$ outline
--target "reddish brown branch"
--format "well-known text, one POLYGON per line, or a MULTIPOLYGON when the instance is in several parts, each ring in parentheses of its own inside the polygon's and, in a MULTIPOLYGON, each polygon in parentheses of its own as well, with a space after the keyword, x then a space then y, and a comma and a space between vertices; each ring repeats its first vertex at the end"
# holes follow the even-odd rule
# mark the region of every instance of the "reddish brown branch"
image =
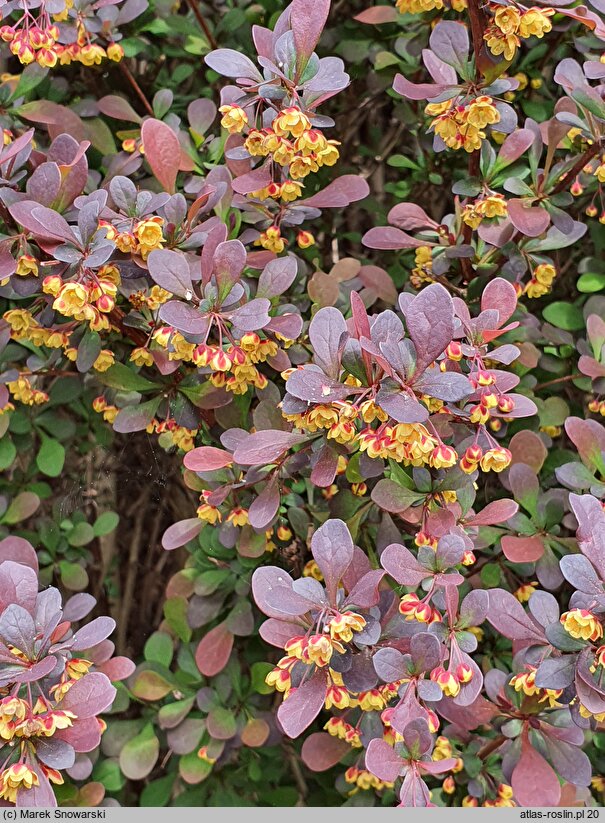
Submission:
POLYGON ((563 177, 549 195, 552 196, 557 194, 567 189, 577 175, 581 172, 584 167, 600 150, 600 143, 597 141, 584 152, 574 165, 563 177))
POLYGON ((153 117, 154 113, 153 109, 145 94, 141 88, 128 67, 123 61, 118 64, 122 73, 133 89, 146 110, 146 113, 153 117))
POLYGON ((211 32, 200 10, 196 0, 186 0, 186 3, 192 11, 204 33, 210 45, 214 49, 218 48, 218 44, 214 36, 211 32))
POLYGON ((477 752, 477 756, 482 760, 484 760, 492 753, 500 747, 508 739, 503 735, 499 735, 499 736, 490 741, 477 752))
POLYGON ((539 384, 534 387, 534 392, 550 386, 577 379, 581 378, 583 375, 579 373, 568 375, 566 376, 550 380, 543 383, 539 384))

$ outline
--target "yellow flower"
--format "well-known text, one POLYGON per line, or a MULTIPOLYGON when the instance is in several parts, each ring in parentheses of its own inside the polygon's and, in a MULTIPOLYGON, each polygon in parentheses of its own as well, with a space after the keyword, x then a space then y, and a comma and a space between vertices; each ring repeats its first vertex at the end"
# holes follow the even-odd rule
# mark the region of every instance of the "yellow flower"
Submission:
POLYGON ((80 283, 71 282, 63 285, 53 303, 53 308, 67 316, 72 315, 81 310, 88 304, 88 291, 84 285, 80 283))
POLYGON ((480 462, 482 471, 487 472, 491 470, 498 473, 504 470, 510 465, 512 458, 512 453, 507 449, 498 447, 485 452, 480 462))
POLYGON ((154 361, 150 351, 144 347, 136 347, 131 353, 129 360, 137 366, 152 366, 154 361))
POLYGON ((105 372, 114 364, 115 360, 115 356, 113 352, 104 348, 99 354, 97 358, 93 364, 94 369, 99 372, 105 372))
POLYGON ((160 247, 164 239, 162 229, 164 222, 162 217, 154 216, 138 223, 135 229, 135 234, 140 244, 150 249, 160 247))
POLYGON ((535 269, 533 273, 533 277, 542 285, 550 287, 557 273, 555 267, 551 264, 539 264, 535 269))
POLYGON ((16 803, 17 793, 20 790, 28 790, 35 786, 39 786, 39 780, 37 775, 28 767, 23 763, 16 763, 3 771, 0 775, 0 797, 11 803, 16 803))
POLYGON ((243 526, 248 524, 248 510, 240 507, 239 507, 232 510, 227 517, 227 522, 231 523, 235 526, 243 526))
POLYGON ((124 55, 124 50, 122 46, 114 42, 113 42, 108 45, 106 52, 109 59, 115 62, 119 62, 123 59, 124 55))
POLYGON ((300 183, 292 181, 287 181, 282 184, 279 195, 284 202, 292 202, 302 195, 302 186, 300 183))
POLYGON ((475 205, 478 212, 486 218, 491 219, 498 217, 505 217, 507 214, 507 203, 503 195, 499 194, 493 194, 479 201, 477 201, 475 205))
POLYGON ((285 242, 281 235, 280 230, 278 226, 271 226, 266 231, 261 233, 255 244, 260 245, 264 248, 277 254, 283 252, 285 247, 285 242))
POLYGON ((573 637, 577 639, 596 641, 603 637, 603 627, 596 617, 590 611, 583 609, 576 608, 566 612, 561 616, 560 621, 566 631, 573 637))
POLYGON ((495 13, 494 18, 494 23, 501 32, 506 35, 516 33, 519 26, 521 15, 517 8, 513 6, 508 6, 504 7, 499 7, 495 13))
POLYGON ((77 59, 86 66, 99 65, 102 61, 106 54, 105 50, 100 46, 95 44, 87 44, 80 49, 77 55, 77 59))
POLYGON ((516 34, 503 34, 497 26, 488 26, 484 34, 484 38, 492 54, 498 56, 502 54, 505 60, 512 61, 515 55, 517 49, 520 45, 520 41, 516 34))
POLYGON ((245 110, 238 106, 224 105, 219 108, 219 111, 223 116, 221 120, 221 126, 227 130, 231 134, 240 133, 248 123, 248 117, 245 110))
POLYGON ((26 254, 22 254, 17 261, 16 274, 20 276, 26 276, 30 274, 37 276, 38 274, 38 262, 33 256, 26 254))
POLYGON ((476 98, 469 106, 467 112, 467 122, 471 125, 478 129, 483 129, 488 125, 494 124, 500 122, 500 115, 494 105, 491 97, 483 95, 476 98))
POLYGON ((301 137, 303 133, 310 130, 311 126, 309 118, 301 110, 296 107, 287 107, 281 111, 279 115, 274 120, 272 124, 273 129, 277 135, 284 137, 291 135, 296 138, 301 137))
POLYGON ((297 235, 297 244, 301 249, 305 249, 310 247, 315 244, 315 240, 313 235, 310 232, 301 230, 297 235))
POLYGON ((552 23, 549 18, 555 13, 552 8, 540 9, 534 7, 527 10, 521 17, 518 32, 522 38, 527 38, 534 36, 541 39, 544 35, 552 30, 552 23))

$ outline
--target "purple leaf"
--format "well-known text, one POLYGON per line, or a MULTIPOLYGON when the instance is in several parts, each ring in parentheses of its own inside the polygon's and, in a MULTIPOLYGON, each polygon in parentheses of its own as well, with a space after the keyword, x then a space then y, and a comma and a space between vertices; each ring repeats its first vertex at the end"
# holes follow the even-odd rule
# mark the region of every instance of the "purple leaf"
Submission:
POLYGON ((495 629, 508 638, 514 640, 528 640, 539 643, 544 643, 544 636, 532 622, 519 602, 511 593, 499 588, 489 590, 489 608, 487 619, 495 629))
POLYGON ((585 420, 575 417, 568 417, 564 424, 566 432, 578 451, 581 460, 592 470, 603 468, 603 458, 601 453, 605 451, 605 428, 595 420, 585 420))
POLYGON ((376 403, 398 422, 405 423, 420 423, 426 421, 429 416, 429 410, 422 404, 408 391, 399 389, 395 384, 392 389, 383 385, 379 390, 376 397, 376 403))
POLYGON ((230 320, 237 329, 245 332, 263 329, 269 322, 270 318, 268 312, 271 306, 270 301, 266 298, 255 298, 234 311, 230 318, 230 320))
POLYGON ((73 711, 80 720, 96 716, 111 706, 115 696, 116 690, 106 676, 97 672, 93 672, 86 675, 72 685, 68 692, 62 700, 62 709, 73 711))
POLYGON ((459 612, 460 616, 460 624, 465 628, 469 626, 479 626, 486 618, 489 608, 489 596, 488 592, 482 589, 477 589, 470 592, 462 601, 459 612))
POLYGON ((164 533, 162 537, 162 547, 166 550, 171 551, 184 545, 197 536, 205 524, 200 519, 196 517, 177 522, 171 525, 164 533))
POLYGON ((544 544, 543 539, 540 535, 524 536, 513 536, 507 535, 502 537, 501 541, 503 553, 508 560, 515 563, 525 563, 534 562, 540 559, 544 552, 544 544))
POLYGON ((178 173, 181 156, 180 144, 177 136, 167 124, 154 118, 148 118, 143 123, 141 129, 141 138, 145 148, 145 157, 155 177, 167 192, 174 193, 176 178, 178 173))
POLYGON ((311 321, 309 329, 309 337, 314 355, 314 362, 330 377, 337 379, 340 371, 339 356, 340 348, 343 344, 343 338, 347 333, 346 323, 342 314, 338 309, 330 307, 324 307, 317 312, 311 321))
POLYGON ((302 205, 315 208, 340 207, 344 208, 352 203, 363 199, 368 196, 370 190, 366 180, 359 176, 350 174, 340 176, 318 193, 307 199, 300 201, 298 205, 302 205))
POLYGON ((376 227, 371 229, 363 235, 362 240, 363 245, 369 248, 385 250, 397 250, 409 248, 414 248, 426 245, 426 242, 420 241, 398 228, 391 226, 386 226, 382 227, 376 227))
POLYGON ((287 736, 291 738, 297 737, 310 725, 320 712, 324 704, 326 692, 326 680, 324 672, 318 671, 309 680, 292 692, 280 706, 277 713, 277 718, 287 736))
POLYGON ((261 493, 250 505, 248 514, 250 525, 256 529, 266 529, 272 521, 277 513, 280 505, 280 494, 277 474, 274 474, 261 493))
POLYGON ((296 258, 291 256, 276 258, 267 263, 260 275, 258 282, 256 296, 258 297, 271 298, 276 297, 284 293, 292 284, 296 277, 298 268, 296 258))
POLYGON ((423 83, 417 84, 408 80, 402 75, 398 73, 395 77, 393 84, 393 89, 404 98, 417 101, 438 97, 451 88, 451 86, 445 84, 423 83))
POLYGON ((490 503, 486 506, 478 513, 473 515, 465 521, 465 525, 470 526, 486 526, 493 525, 505 522, 511 518, 518 512, 519 508, 518 504, 514 501, 509 499, 502 499, 490 503))
POLYGON ((346 603, 352 605, 365 609, 373 607, 378 603, 380 598, 379 587, 381 581, 385 574, 382 570, 371 570, 359 579, 346 598, 346 603))
POLYGON ((324 732, 317 732, 306 738, 301 749, 301 758, 304 763, 311 771, 318 772, 326 771, 334 766, 343 758, 346 753, 350 751, 350 746, 343 740, 334 737, 324 732))
POLYGON ((314 604, 306 598, 295 593, 292 587, 293 581, 290 575, 282 569, 272 566, 256 569, 252 577, 252 592, 257 605, 267 616, 279 619, 284 617, 301 615, 307 612, 314 604))
POLYGON ((312 462, 311 482, 320 488, 327 488, 332 485, 338 468, 339 456, 338 452, 327 442, 321 448, 312 462))
POLYGON ((572 684, 574 680, 576 663, 576 656, 572 655, 565 655, 558 657, 550 657, 540 664, 536 673, 535 682, 539 688, 558 689, 563 689, 572 684))
POLYGON ((605 580, 605 513, 599 501, 591 495, 582 495, 570 494, 569 498, 571 506, 579 524, 577 535, 580 549, 599 573, 601 580, 605 580))
POLYGON ((395 782, 402 770, 403 762, 395 750, 384 740, 375 738, 371 740, 368 746, 365 757, 365 765, 368 770, 381 780, 391 783, 395 782))
POLYGON ((10 561, 30 567, 34 572, 38 572, 38 561, 36 553, 31 544, 24 538, 17 536, 8 536, 0 541, 0 564, 6 561, 10 561))
POLYGON ((343 521, 339 519, 329 519, 313 535, 311 542, 311 552, 321 571, 325 581, 326 587, 331 603, 335 604, 338 584, 352 561, 354 552, 353 542, 349 530, 343 521))
POLYGON ((588 558, 581 555, 565 555, 560 562, 560 568, 566 580, 576 589, 586 594, 598 596, 603 594, 603 585, 588 558))
POLYGON ((440 21, 432 30, 429 40, 430 49, 443 61, 459 71, 465 69, 468 58, 469 46, 468 28, 464 24, 452 21, 440 21))
POLYGON ((119 411, 113 423, 113 427, 116 432, 123 433, 127 433, 141 431, 147 427, 153 420, 161 402, 162 398, 157 397, 135 406, 126 406, 119 411))
POLYGON ((420 565, 412 553, 406 548, 397 544, 392 544, 386 548, 381 555, 380 560, 383 567, 392 578, 398 583, 402 585, 417 587, 426 578, 430 576, 430 572, 420 565))
POLYGON ((287 451, 294 446, 306 441, 305 435, 298 434, 277 430, 265 430, 251 434, 238 444, 233 454, 233 460, 240 465, 267 465, 275 462, 287 451))
POLYGON ((93 620, 85 626, 77 631, 71 640, 66 641, 71 649, 80 651, 92 648, 110 635, 115 629, 115 622, 111 617, 102 616, 93 620))
POLYGON ((481 311, 496 310, 499 316, 499 325, 503 325, 515 311, 517 303, 517 294, 512 284, 502 278, 493 278, 487 285, 483 291, 481 299, 481 311))
POLYGON ((422 375, 414 384, 416 390, 428 395, 442 400, 448 402, 456 402, 468 396, 473 393, 473 389, 469 380, 465 375, 451 371, 442 372, 437 370, 429 370, 422 375))
POLYGON ((210 52, 204 59, 205 63, 212 69, 223 76, 237 79, 240 78, 245 78, 256 81, 262 81, 262 76, 250 59, 240 52, 232 49, 223 48, 210 52))
POLYGON ((526 205, 526 201, 519 199, 512 199, 508 201, 508 214, 511 221, 517 230, 529 237, 537 237, 544 233, 550 224, 550 217, 547 211, 539 206, 533 207, 526 205))
POLYGON ((535 137, 534 133, 529 129, 521 128, 508 135, 501 147, 497 159, 498 167, 501 168, 514 162, 520 158, 533 144, 535 137))
POLYGON ((160 286, 173 294, 190 301, 193 296, 193 286, 191 278, 189 265, 183 253, 165 249, 155 249, 148 257, 149 272, 154 281, 160 286))
POLYGON ((71 767, 75 761, 75 753, 73 747, 63 740, 56 738, 47 738, 41 737, 37 739, 35 751, 37 758, 48 767, 56 769, 66 769, 71 767))
POLYGON ((220 623, 206 634, 200 641, 195 652, 195 661, 201 673, 208 677, 213 677, 221 672, 226 666, 230 656, 234 640, 234 636, 224 623, 220 623))
POLYGON ((522 737, 521 756, 512 773, 511 783, 516 801, 523 807, 535 807, 558 806, 561 794, 561 788, 556 774, 543 757, 531 745, 527 736, 522 737))
POLYGON ((421 207, 413 203, 399 203, 390 210, 387 218, 389 223, 405 231, 410 231, 419 230, 425 228, 435 228, 437 225, 426 213, 421 207))
POLYGON ((400 485, 391 479, 383 478, 378 483, 372 491, 371 496, 373 502, 385 511, 394 514, 398 514, 415 505, 425 498, 424 494, 415 492, 400 485))
POLYGON ((417 352, 417 374, 419 374, 441 354, 452 340, 454 328, 454 316, 452 300, 446 289, 441 284, 432 284, 420 292, 413 300, 409 302, 405 310, 406 325, 417 352))
POLYGON ((183 462, 185 467, 195 472, 212 472, 233 465, 233 457, 229 452, 219 448, 210 446, 203 446, 186 453, 183 462))
POLYGON ((293 0, 290 9, 290 22, 297 54, 298 77, 301 75, 318 42, 326 22, 330 8, 330 0, 315 0, 311 4, 306 0, 293 0))
POLYGON ((258 191, 268 186, 272 182, 271 165, 266 163, 251 171, 237 177, 233 180, 232 185, 233 190, 238 194, 245 195, 255 191, 258 191))
POLYGON ((408 674, 408 662, 402 653, 394 648, 387 647, 379 649, 375 653, 372 658, 373 665, 377 675, 386 683, 393 682, 405 678, 408 674))
POLYGON ((351 393, 351 387, 330 378, 321 372, 310 368, 299 368, 290 375, 287 381, 287 391, 298 399, 316 403, 328 403, 345 400, 351 393))
POLYGON ((186 334, 195 335, 204 335, 208 328, 209 323, 208 318, 204 315, 195 307, 180 301, 171 300, 160 306, 159 313, 160 319, 166 324, 186 334))

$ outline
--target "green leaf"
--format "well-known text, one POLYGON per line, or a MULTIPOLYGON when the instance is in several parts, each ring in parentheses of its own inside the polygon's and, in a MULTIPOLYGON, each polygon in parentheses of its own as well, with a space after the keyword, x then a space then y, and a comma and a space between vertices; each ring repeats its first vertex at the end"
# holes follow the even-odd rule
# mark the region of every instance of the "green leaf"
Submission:
POLYGON ((169 635, 159 631, 157 631, 150 636, 145 644, 144 651, 145 660, 150 661, 157 662, 169 668, 172 659, 173 653, 173 642, 169 635))
POLYGON ((92 774, 93 779, 103 784, 108 792, 117 792, 125 785, 125 779, 122 774, 117 760, 112 758, 107 759, 102 759, 96 764, 92 774))
POLYGON ((127 743, 122 750, 119 757, 120 768, 126 777, 132 780, 142 780, 151 772, 155 765, 159 755, 160 743, 153 730, 153 726, 149 723, 144 728, 141 733, 127 743))
POLYGON ((97 379, 106 386, 117 389, 128 391, 135 391, 142 392, 157 389, 157 385, 151 381, 144 378, 125 365, 120 363, 116 363, 106 371, 96 375, 97 379))
POLYGON ((132 693, 137 697, 144 700, 153 701, 161 700, 174 688, 174 684, 169 681, 158 672, 151 670, 142 670, 135 678, 132 688, 132 693))
POLYGON ((41 434, 42 443, 36 458, 36 464, 39 470, 48 477, 58 477, 62 472, 65 460, 65 449, 62 444, 56 440, 41 434))
POLYGON ((118 525, 120 517, 116 512, 111 511, 104 512, 98 517, 93 525, 93 531, 95 538, 109 534, 115 530, 118 525))
POLYGON ((88 522, 80 522, 68 533, 67 538, 69 545, 77 547, 85 546, 92 541, 95 537, 94 529, 88 522))
POLYGON ((501 569, 497 564, 491 563, 487 563, 481 570, 480 575, 482 584, 486 588, 492 588, 497 587, 501 579, 501 569))
POLYGON ((174 774, 169 774, 156 780, 149 782, 143 789, 140 796, 140 807, 165 807, 170 801, 176 775, 174 774))
POLYGON ((253 690, 260 694, 268 694, 273 691, 273 687, 269 686, 265 683, 265 679, 268 674, 273 668, 273 664, 262 662, 256 662, 251 667, 251 686, 253 690))
POLYGON ((556 327, 568 331, 577 331, 584 328, 584 318, 581 310, 575 305, 565 302, 554 302, 544 308, 543 313, 544 319, 556 327))
POLYGON ((59 569, 61 577, 61 581, 64 586, 71 591, 81 591, 88 586, 89 580, 86 570, 79 564, 66 561, 59 562, 59 569))
POLYGON ((187 600, 183 597, 176 596, 168 599, 164 605, 164 615, 169 625, 177 635, 183 642, 190 642, 192 631, 188 623, 187 616, 188 605, 187 600))
POLYGON ((18 82, 11 96, 10 100, 15 100, 21 97, 25 97, 39 85, 44 80, 48 73, 48 69, 40 66, 36 63, 32 63, 24 68, 21 74, 18 82))
POLYGON ((17 454, 17 450, 11 438, 5 435, 0 441, 0 471, 3 471, 10 467, 14 460, 17 454))
POLYGON ((36 493, 26 491, 19 494, 13 501, 2 517, 2 522, 11 525, 18 523, 30 517, 38 508, 40 504, 40 499, 36 493))
POLYGON ((416 163, 406 156, 399 154, 395 154, 388 158, 387 165, 392 166, 396 168, 406 168, 416 170, 421 170, 421 167, 416 163))
POLYGON ((577 287, 580 292, 585 293, 594 293, 605 289, 605 273, 587 272, 580 276, 577 282, 577 287))

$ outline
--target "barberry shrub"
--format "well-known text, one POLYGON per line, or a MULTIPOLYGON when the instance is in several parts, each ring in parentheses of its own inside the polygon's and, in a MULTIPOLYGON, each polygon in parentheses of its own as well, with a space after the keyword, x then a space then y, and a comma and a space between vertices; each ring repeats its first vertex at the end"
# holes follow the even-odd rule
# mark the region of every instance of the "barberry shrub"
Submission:
POLYGON ((605 29, 602 0, 586 5, 445 0, 356 1, 331 13, 329 0, 237 4, 222 16, 207 3, 152 0, 0 2, 7 72, 0 76, 0 300, 0 801, 19 805, 210 805, 595 806, 605 797, 605 426, 605 241, 605 29), (115 615, 80 623, 96 607, 115 615))

